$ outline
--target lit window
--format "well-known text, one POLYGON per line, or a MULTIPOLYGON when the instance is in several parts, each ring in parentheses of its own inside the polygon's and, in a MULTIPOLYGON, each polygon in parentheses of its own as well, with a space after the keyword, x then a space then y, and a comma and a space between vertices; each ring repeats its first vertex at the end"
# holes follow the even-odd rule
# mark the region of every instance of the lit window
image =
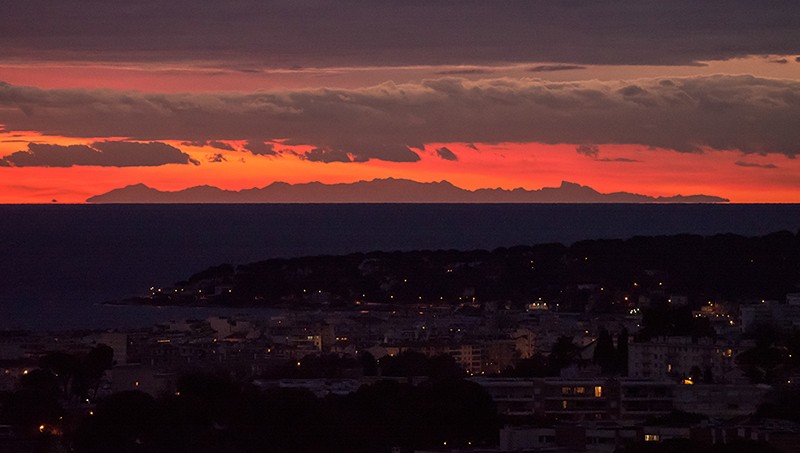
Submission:
POLYGON ((597 399, 598 398, 602 397, 602 386, 595 386, 594 389, 594 395, 597 399))
POLYGON ((566 410, 567 408, 567 402, 568 401, 564 400, 562 402, 562 408, 566 410))
POLYGON ((645 434, 644 439, 647 442, 657 442, 660 440, 660 436, 657 434, 645 434))

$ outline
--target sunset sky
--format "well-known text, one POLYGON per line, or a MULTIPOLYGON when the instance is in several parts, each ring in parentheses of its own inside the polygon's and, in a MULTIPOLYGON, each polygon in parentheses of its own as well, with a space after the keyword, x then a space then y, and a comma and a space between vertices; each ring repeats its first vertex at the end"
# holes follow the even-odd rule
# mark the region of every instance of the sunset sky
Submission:
POLYGON ((80 203, 90 196, 139 182, 166 191, 207 184, 231 190, 265 186, 275 181, 336 183, 391 177, 427 182, 445 180, 465 189, 492 187, 537 189, 571 181, 605 192, 625 191, 657 196, 700 194, 723 196, 734 202, 800 202, 800 22, 800 2, 740 0, 499 1, 409 0, 404 1, 236 0, 222 2, 174 1, 33 0, 6 3, 0 16, 0 203, 80 203))

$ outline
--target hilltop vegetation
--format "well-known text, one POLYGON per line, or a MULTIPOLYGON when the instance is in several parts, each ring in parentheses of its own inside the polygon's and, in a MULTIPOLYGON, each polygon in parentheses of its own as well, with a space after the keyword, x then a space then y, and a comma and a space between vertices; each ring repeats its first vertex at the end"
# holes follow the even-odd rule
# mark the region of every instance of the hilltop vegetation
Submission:
POLYGON ((781 299, 789 292, 797 291, 800 280, 800 236, 786 230, 759 237, 746 237, 730 234, 709 236, 689 235, 635 237, 625 240, 586 240, 569 245, 551 244, 468 251, 449 250, 357 253, 339 256, 315 256, 269 260, 242 265, 224 264, 201 271, 170 288, 153 288, 148 297, 137 300, 144 303, 197 305, 302 307, 315 306, 350 306, 357 303, 380 303, 396 305, 424 304, 468 307, 489 302, 518 306, 536 301, 557 305, 563 310, 621 311, 633 306, 640 296, 665 299, 672 294, 686 295, 693 304, 708 299, 738 301, 750 299, 781 299))

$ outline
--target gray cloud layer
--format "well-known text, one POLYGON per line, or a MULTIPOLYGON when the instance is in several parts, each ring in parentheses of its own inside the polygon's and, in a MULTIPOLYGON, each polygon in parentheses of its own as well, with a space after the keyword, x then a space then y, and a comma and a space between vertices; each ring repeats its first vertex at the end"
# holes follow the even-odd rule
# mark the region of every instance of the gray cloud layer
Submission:
POLYGON ((592 144, 581 144, 576 147, 576 151, 577 153, 591 158, 596 161, 601 162, 606 162, 629 163, 639 162, 638 160, 627 158, 600 158, 600 150, 599 146, 592 144))
POLYGON ((181 143, 182 146, 188 146, 199 147, 208 146, 217 149, 231 151, 236 151, 230 144, 223 142, 215 140, 197 140, 193 141, 185 142, 181 143))
POLYGON ((218 153, 207 156, 207 158, 208 162, 213 163, 218 163, 225 162, 228 160, 221 153, 218 153))
POLYGON ((674 64, 755 54, 800 55, 800 3, 795 0, 737 0, 715 1, 679 0, 539 0, 515 1, 389 0, 356 1, 302 0, 233 0, 222 2, 199 2, 195 0, 133 0, 125 2, 90 0, 30 0, 4 3, 0 23, 0 58, 91 60, 228 60, 232 66, 245 63, 274 67, 356 65, 459 64, 542 61, 581 64, 674 64))
POLYGON ((776 165, 772 164, 765 164, 751 163, 743 161, 736 161, 735 165, 743 167, 759 168, 766 169, 774 169, 778 168, 776 165))
POLYGON ((237 140, 260 137, 265 141, 283 140, 286 145, 310 145, 320 149, 306 156, 309 160, 331 161, 376 159, 412 162, 420 157, 408 148, 422 149, 426 143, 458 142, 473 143, 521 142, 615 144, 636 144, 691 153, 709 149, 734 149, 749 153, 777 153, 794 156, 800 148, 800 82, 741 76, 714 76, 610 82, 594 81, 557 83, 533 79, 496 79, 476 81, 447 78, 400 85, 389 83, 362 89, 315 89, 245 93, 159 94, 106 90, 49 90, 0 84, 0 122, 9 130, 34 130, 48 134, 81 137, 130 137, 140 140, 237 140))
POLYGON ((266 143, 262 141, 257 141, 249 140, 243 146, 244 150, 248 151, 254 155, 261 155, 276 156, 278 153, 272 144, 266 143))
POLYGON ((336 148, 315 148, 299 156, 307 161, 329 163, 336 162, 351 162, 352 160, 350 155, 344 150, 336 148))
POLYGON ((550 72, 565 71, 586 69, 586 67, 577 65, 569 65, 561 64, 559 65, 541 65, 529 68, 528 71, 531 72, 550 72))
POLYGON ((595 158, 595 159, 599 157, 599 153, 600 151, 599 146, 590 144, 582 144, 576 147, 576 151, 577 153, 588 157, 595 158))
POLYGON ((28 143, 28 149, 15 152, 0 159, 0 166, 27 167, 51 167, 96 166, 122 167, 139 166, 157 166, 169 164, 200 164, 178 149, 167 144, 156 142, 145 143, 131 142, 107 142, 95 142, 90 145, 75 145, 65 146, 50 144, 28 143))
POLYGON ((435 150, 436 155, 444 160, 453 161, 457 161, 458 159, 457 155, 453 151, 446 147, 442 147, 435 150))

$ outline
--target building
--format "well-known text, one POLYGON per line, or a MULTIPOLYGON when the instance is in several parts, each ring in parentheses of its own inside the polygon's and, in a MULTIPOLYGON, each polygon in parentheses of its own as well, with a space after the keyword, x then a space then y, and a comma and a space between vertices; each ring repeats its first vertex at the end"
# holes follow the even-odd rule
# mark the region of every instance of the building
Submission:
POLYGON ((742 332, 747 333, 751 332, 761 326, 769 328, 785 330, 790 330, 794 328, 800 328, 800 293, 792 293, 787 295, 785 303, 773 300, 763 300, 758 303, 750 304, 744 304, 740 306, 742 332))
POLYGON ((550 427, 505 427, 500 430, 499 450, 504 452, 557 451, 584 451, 602 453, 611 453, 629 444, 643 439, 642 429, 613 422, 590 422, 577 424, 560 424, 550 427))
POLYGON ((675 389, 681 386, 669 381, 658 381, 631 379, 624 379, 619 381, 619 418, 624 419, 644 419, 655 416, 666 415, 674 410, 675 389))
POLYGON ((498 413, 502 415, 513 416, 528 416, 534 414, 534 394, 535 382, 533 379, 513 378, 487 378, 481 377, 472 379, 472 381, 482 386, 492 398, 496 405, 498 413))
POLYGON ((628 371, 630 377, 638 379, 671 380, 684 380, 697 381, 704 379, 708 381, 723 382, 730 373, 735 370, 734 351, 727 343, 714 341, 707 338, 693 339, 689 337, 660 337, 647 342, 629 343, 629 352, 628 371))
POLYGON ((678 385, 674 387, 674 401, 675 409, 687 412, 701 413, 712 418, 726 419, 753 414, 769 389, 766 385, 745 384, 741 385, 732 384, 724 385, 678 385))
POLYGON ((545 378, 495 378, 479 377, 470 379, 483 387, 495 402, 499 414, 511 416, 526 416, 535 415, 551 417, 563 421, 612 420, 640 421, 669 414, 677 410, 700 413, 712 417, 728 418, 753 413, 767 389, 754 385, 691 385, 670 381, 660 381, 628 378, 616 379, 595 378, 579 379, 545 378))
POLYGON ((561 379, 545 379, 537 381, 534 391, 534 407, 535 413, 546 416, 551 416, 560 420, 604 420, 618 418, 619 409, 618 392, 619 387, 615 382, 598 379, 565 380, 561 379))

